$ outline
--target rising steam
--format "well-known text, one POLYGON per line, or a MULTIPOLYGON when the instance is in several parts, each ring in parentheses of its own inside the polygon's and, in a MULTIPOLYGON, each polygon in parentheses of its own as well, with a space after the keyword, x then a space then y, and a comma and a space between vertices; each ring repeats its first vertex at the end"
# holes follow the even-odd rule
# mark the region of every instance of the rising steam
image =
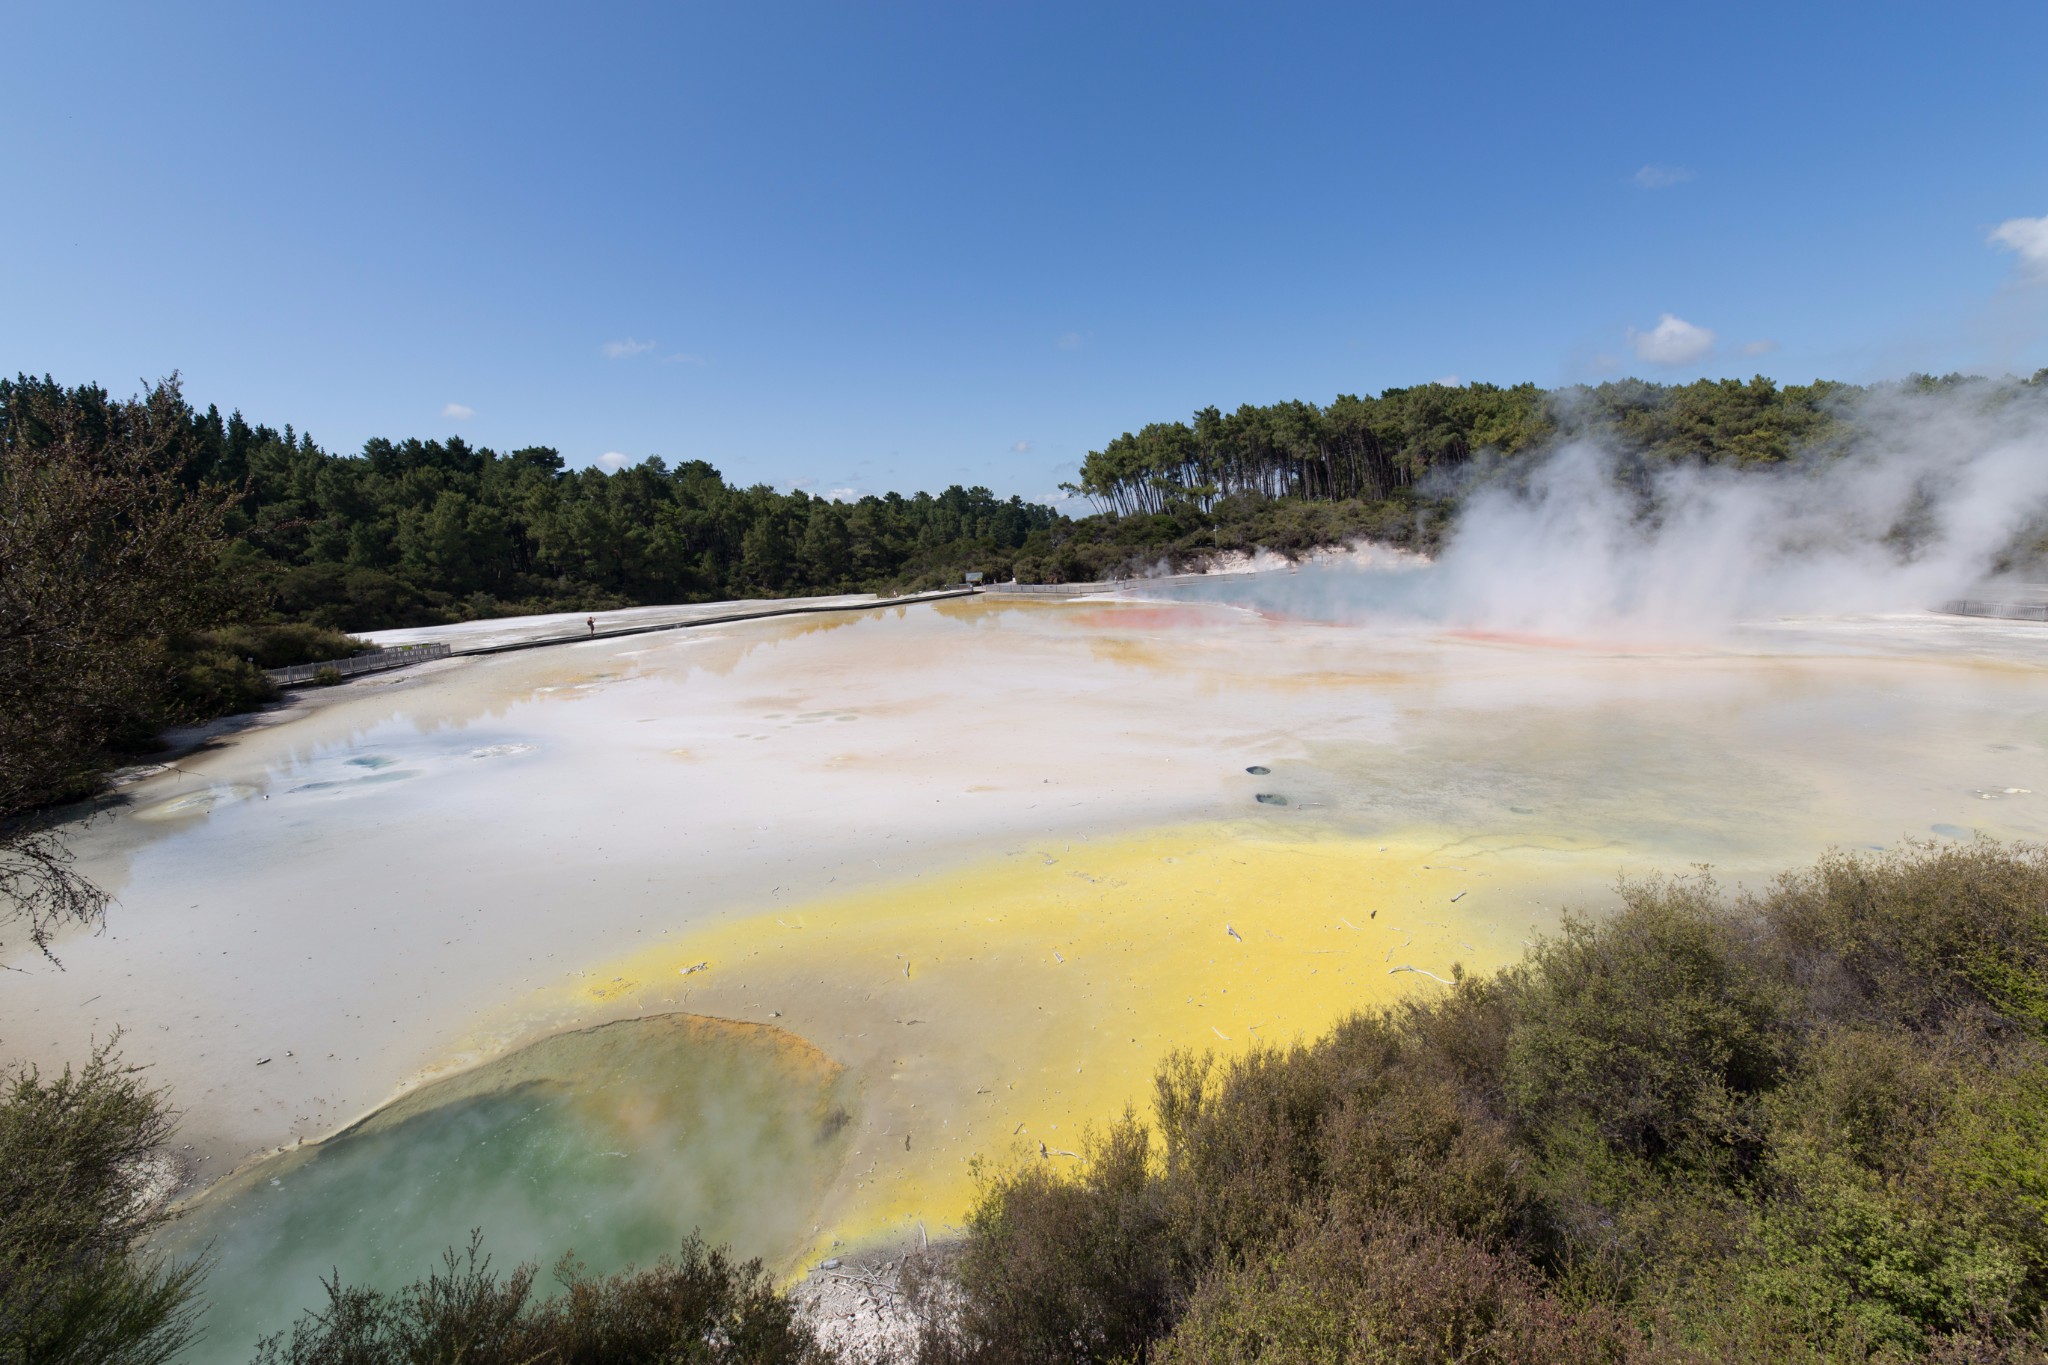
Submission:
POLYGON ((1400 573, 1336 562, 1280 577, 1259 588, 1200 593, 1332 620, 1419 618, 1459 626, 1575 637, 1698 638, 1746 621, 1789 615, 1907 611, 1935 607, 1997 577, 2027 571, 2048 532, 2048 396, 2037 385, 1977 385, 1940 393, 1868 391, 1846 413, 1847 443, 1770 469, 1653 466, 1591 438, 1569 439, 1545 454, 1494 462, 1468 474, 1455 528, 1435 565, 1400 573))

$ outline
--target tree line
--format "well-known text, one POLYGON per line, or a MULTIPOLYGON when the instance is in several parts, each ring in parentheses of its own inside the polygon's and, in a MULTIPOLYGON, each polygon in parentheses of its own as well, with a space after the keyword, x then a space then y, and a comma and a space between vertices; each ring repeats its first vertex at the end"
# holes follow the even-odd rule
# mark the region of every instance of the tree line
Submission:
MULTIPOLYGON (((1483 383, 1389 388, 1376 397, 1341 395, 1325 406, 1293 400, 1223 412, 1206 406, 1187 421, 1156 422, 1120 436, 1084 459, 1077 482, 1062 486, 1112 515, 1207 514, 1231 499, 1385 502, 1440 486, 1478 456, 1508 458, 1546 448, 1566 437, 1593 439, 1650 465, 1692 462, 1746 467, 1775 464, 1842 444, 1851 434, 1850 404, 1873 389, 1828 381, 1786 386, 1758 376, 1666 386, 1635 379, 1546 390, 1529 383, 1506 387, 1483 383)), ((1982 387, 1991 401, 2048 385, 2046 369, 2025 381, 1995 381, 1963 376, 1914 376, 1898 387, 1926 390, 1982 387)))
MULTIPOLYGON (((305 432, 250 423, 239 412, 193 411, 172 379, 159 390, 182 414, 172 453, 186 487, 230 490, 223 572, 257 608, 285 618, 359 630, 543 610, 847 591, 899 582, 959 577, 955 569, 1001 558, 1062 519, 1048 507, 956 485, 936 494, 867 496, 847 503, 762 486, 736 487, 701 459, 670 465, 657 456, 620 470, 568 469, 558 450, 537 445, 501 452, 452 439, 372 439, 356 455, 330 453, 305 432)), ((87 427, 104 429, 121 406, 96 384, 67 388, 25 375, 0 383, 0 430, 19 412, 65 412, 87 427)), ((13 437, 32 446, 40 422, 13 437)))
MULTIPOLYGON (((1221 550, 1269 548, 1291 553, 1365 534, 1428 550, 1455 519, 1458 477, 1477 461, 1521 459, 1569 437, 1589 436, 1648 465, 1688 462, 1763 467, 1840 445, 1850 437, 1850 403, 1871 390, 1829 381, 1785 386, 1763 377, 1663 385, 1633 379, 1547 391, 1532 384, 1419 385, 1317 404, 1294 400, 1149 424, 1088 453, 1070 490, 1097 508, 1083 517, 979 487, 836 500, 730 482, 708 461, 649 458, 622 470, 570 469, 555 448, 530 445, 504 452, 451 439, 370 439, 358 453, 331 452, 288 423, 281 429, 187 403, 174 377, 140 400, 162 409, 159 437, 181 488, 222 491, 226 505, 218 585, 243 622, 293 622, 360 630, 554 610, 937 586, 972 570, 1029 581, 1070 581, 1194 563, 1221 550)), ((0 381, 0 445, 25 454, 61 427, 83 442, 107 438, 126 409, 103 388, 23 375, 0 381)), ((1982 386, 1992 398, 2048 386, 2047 370, 2026 382, 1917 377, 1905 383, 1922 388, 1982 386)))
MULTIPOLYGON (((1318 405, 1296 400, 1148 425, 1087 454, 1073 488, 1098 507, 1083 517, 978 487, 835 500, 730 482, 707 461, 652 458, 616 471, 568 468, 558 450, 538 445, 500 452, 459 439, 372 439, 353 455, 326 450, 307 433, 190 405, 174 377, 129 400, 101 388, 21 375, 0 385, 0 489, 19 518, 4 549, 15 614, 43 612, 26 599, 101 581, 78 568, 86 548, 143 513, 118 501, 146 481, 150 516, 204 520, 206 544, 180 569, 182 587, 152 597, 157 643, 131 657, 125 703, 96 712, 91 731, 133 749, 166 724, 247 708, 271 694, 260 669, 338 656, 358 647, 340 632, 549 611, 599 611, 633 605, 941 586, 972 571, 1029 582, 1069 582, 1200 567, 1221 553, 1265 549, 1291 555, 1363 537, 1431 552, 1456 523, 1461 489, 1472 470, 1524 461, 1570 437, 1590 437, 1625 455, 1624 475, 1678 462, 1762 468, 1847 447, 1866 388, 1829 382, 1781 386, 1763 377, 1663 385, 1633 379, 1583 388, 1428 384, 1318 405)), ((33 692, 52 638, 0 621, 1 671, 33 692)), ((1903 388, 1976 391, 1990 404, 2048 390, 2048 370, 2026 381, 1914 377, 1903 388)), ((72 790, 70 778, 32 801, 72 790)))

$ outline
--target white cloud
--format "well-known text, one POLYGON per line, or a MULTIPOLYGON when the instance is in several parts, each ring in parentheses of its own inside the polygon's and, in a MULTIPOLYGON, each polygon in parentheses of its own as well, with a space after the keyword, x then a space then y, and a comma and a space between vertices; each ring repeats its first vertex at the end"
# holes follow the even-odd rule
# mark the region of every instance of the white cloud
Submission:
POLYGON ((1655 163, 1650 163, 1639 168, 1632 178, 1640 188, 1651 190, 1666 188, 1694 179, 1694 172, 1687 168, 1655 163))
POLYGON ((1990 233, 1988 240, 1992 244, 2011 251, 2017 256, 2016 268, 2020 278, 2028 283, 2048 283, 2048 214, 2038 218, 2013 218, 2002 223, 1990 233))
POLYGON ((442 417, 460 421, 475 417, 475 409, 460 403, 450 402, 445 405, 441 412, 442 417))
POLYGON ((1434 384, 1445 387, 1461 387, 1463 383, 1461 376, 1455 373, 1451 373, 1440 377, 1432 381, 1434 384))
POLYGON ((1759 356, 1773 352, 1779 349, 1780 343, 1771 339, 1757 339, 1744 344, 1740 349, 1742 354, 1746 356, 1759 356))
POLYGON ((614 451, 607 451, 596 459, 595 464, 609 472, 615 472, 633 463, 631 457, 623 453, 614 451))
POLYGON ((1056 340, 1055 344, 1060 349, 1070 351, 1080 349, 1083 340, 1080 334, 1074 331, 1068 331, 1061 334, 1056 340))
POLYGON ((1716 340, 1714 331, 1687 322, 1670 313, 1662 313, 1657 326, 1645 333, 1629 327, 1626 335, 1638 359, 1648 363, 1664 366, 1680 366, 1699 360, 1710 352, 1716 340))
POLYGON ((606 342, 601 348, 602 353, 608 358, 615 360, 629 358, 655 349, 657 342, 650 340, 644 341, 628 337, 622 340, 606 342))
POLYGON ((1023 454, 1028 454, 1032 449, 1032 443, 1028 440, 1020 440, 1012 444, 1010 448, 1014 453, 1023 454))
POLYGON ((856 502, 863 497, 868 495, 868 490, 854 487, 837 487, 826 490, 823 496, 831 501, 839 503, 849 503, 856 502))

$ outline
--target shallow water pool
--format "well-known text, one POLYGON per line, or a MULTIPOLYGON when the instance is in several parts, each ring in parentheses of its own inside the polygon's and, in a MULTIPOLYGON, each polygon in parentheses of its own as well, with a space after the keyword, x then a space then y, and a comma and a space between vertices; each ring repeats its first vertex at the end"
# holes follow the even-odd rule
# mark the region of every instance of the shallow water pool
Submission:
POLYGON ((465 1244, 475 1227, 501 1271, 527 1259, 547 1265, 566 1252, 600 1273, 659 1259, 692 1232, 777 1262, 793 1254, 812 1230, 811 1211, 845 1159, 850 1088, 841 1069, 816 1050, 777 1029, 665 1014, 555 1036, 456 1078, 425 1087, 325 1143, 281 1153, 239 1172, 194 1205, 158 1242, 176 1258, 209 1254, 207 1338, 185 1358, 194 1364, 247 1361, 256 1342, 324 1300, 320 1281, 338 1271, 344 1283, 392 1288, 424 1275, 447 1247, 465 1244))

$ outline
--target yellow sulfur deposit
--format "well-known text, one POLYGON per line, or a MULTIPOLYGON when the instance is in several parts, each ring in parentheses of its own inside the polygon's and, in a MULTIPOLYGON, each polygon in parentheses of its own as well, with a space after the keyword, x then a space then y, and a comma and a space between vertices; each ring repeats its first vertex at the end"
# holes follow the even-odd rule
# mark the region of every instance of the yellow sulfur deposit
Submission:
POLYGON ((973 1160, 1072 1160, 1087 1127, 1149 1102, 1151 1072, 1170 1048, 1206 1048, 1229 1054, 1318 1034, 1343 1015, 1418 991, 1441 991, 1457 970, 1489 971, 1520 954, 1525 939, 1555 923, 1554 900, 1532 889, 1557 882, 1571 856, 1526 846, 1507 854, 1413 837, 1383 843, 1332 834, 1275 837, 1270 826, 1215 824, 1023 847, 991 861, 872 890, 778 908, 676 938, 587 974, 540 1011, 558 1019, 677 1010, 779 1024, 848 1065, 861 1091, 854 1155, 824 1211, 818 1234, 853 1238, 956 1223, 971 1201, 973 1160))

